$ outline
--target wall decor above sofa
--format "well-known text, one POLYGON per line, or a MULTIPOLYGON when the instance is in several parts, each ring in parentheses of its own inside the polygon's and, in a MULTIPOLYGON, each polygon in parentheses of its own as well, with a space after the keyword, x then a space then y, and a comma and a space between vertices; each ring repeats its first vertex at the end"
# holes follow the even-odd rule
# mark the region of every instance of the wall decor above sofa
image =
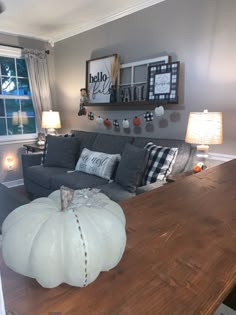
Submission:
POLYGON ((178 61, 171 63, 171 57, 167 55, 150 59, 147 59, 120 65, 118 54, 108 56, 89 60, 86 63, 86 87, 88 91, 90 99, 88 106, 99 105, 119 105, 125 103, 129 105, 136 104, 148 105, 155 104, 178 103, 179 63, 178 61))
POLYGON ((86 61, 86 88, 88 92, 89 96, 90 103, 110 103, 111 88, 116 88, 118 73, 119 75, 119 58, 117 54, 107 56, 103 57, 89 60, 86 61))

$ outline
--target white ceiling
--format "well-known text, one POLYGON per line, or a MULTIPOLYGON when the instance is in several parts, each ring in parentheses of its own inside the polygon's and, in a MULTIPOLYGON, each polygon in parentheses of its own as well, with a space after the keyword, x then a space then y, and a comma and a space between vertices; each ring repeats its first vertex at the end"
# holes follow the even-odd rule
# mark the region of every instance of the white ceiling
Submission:
POLYGON ((5 6, 5 10, 0 16, 0 32, 5 33, 25 36, 45 40, 52 43, 69 37, 117 19, 165 0, 67 0, 63 1, 59 0, 3 0, 5 6))

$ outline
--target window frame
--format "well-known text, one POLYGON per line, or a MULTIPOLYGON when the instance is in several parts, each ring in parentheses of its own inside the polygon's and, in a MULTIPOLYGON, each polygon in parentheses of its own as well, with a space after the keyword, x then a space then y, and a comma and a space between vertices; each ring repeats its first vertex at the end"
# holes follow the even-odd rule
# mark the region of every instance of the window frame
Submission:
MULTIPOLYGON (((26 134, 6 135, 0 135, 0 144, 9 143, 18 143, 23 142, 26 140, 34 140, 37 138, 38 130, 36 118, 35 116, 36 133, 26 134)), ((20 48, 11 47, 2 45, 0 45, 0 55, 1 57, 5 57, 23 59, 22 49, 20 48)), ((32 97, 19 95, 18 96, 14 95, 4 95, 0 94, 0 99, 14 99, 27 100, 31 99, 32 101, 32 97)))

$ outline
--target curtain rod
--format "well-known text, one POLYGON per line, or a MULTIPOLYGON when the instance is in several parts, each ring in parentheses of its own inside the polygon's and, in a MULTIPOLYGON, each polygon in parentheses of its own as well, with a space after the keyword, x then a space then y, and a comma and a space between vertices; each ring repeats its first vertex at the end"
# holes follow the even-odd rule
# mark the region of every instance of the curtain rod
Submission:
MULTIPOLYGON (((1 46, 9 47, 21 49, 24 49, 24 47, 13 45, 4 44, 0 43, 1 46)), ((47 54, 50 54, 50 51, 49 50, 45 50, 46 55, 47 54)))

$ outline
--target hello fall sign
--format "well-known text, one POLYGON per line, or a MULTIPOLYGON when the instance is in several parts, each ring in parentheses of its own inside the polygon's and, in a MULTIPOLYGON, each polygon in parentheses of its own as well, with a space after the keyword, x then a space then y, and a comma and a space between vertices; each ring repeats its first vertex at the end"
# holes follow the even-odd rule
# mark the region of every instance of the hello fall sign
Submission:
POLYGON ((86 86, 89 96, 89 103, 110 103, 110 94, 112 82, 111 81, 109 71, 110 73, 111 66, 117 56, 116 54, 100 58, 88 60, 86 63, 86 86))

